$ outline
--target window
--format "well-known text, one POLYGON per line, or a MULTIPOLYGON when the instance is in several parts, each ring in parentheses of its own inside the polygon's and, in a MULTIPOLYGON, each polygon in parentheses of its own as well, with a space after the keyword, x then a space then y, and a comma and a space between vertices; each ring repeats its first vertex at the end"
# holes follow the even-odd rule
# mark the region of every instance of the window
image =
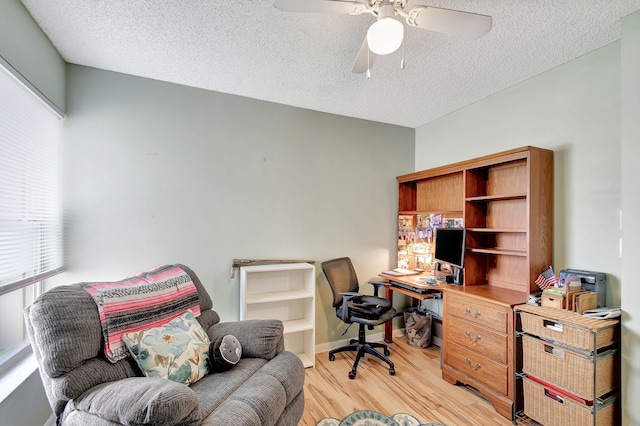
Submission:
POLYGON ((60 202, 59 154, 62 126, 62 118, 37 96, 14 70, 10 74, 0 61, 0 372, 7 369, 18 358, 30 349, 23 316, 23 309, 31 304, 42 290, 42 281, 62 271, 62 216, 60 202))

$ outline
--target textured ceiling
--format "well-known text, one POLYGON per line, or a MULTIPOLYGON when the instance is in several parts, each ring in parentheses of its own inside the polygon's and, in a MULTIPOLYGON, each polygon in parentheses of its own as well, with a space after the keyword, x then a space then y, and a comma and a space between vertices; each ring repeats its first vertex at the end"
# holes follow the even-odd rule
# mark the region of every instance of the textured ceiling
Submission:
POLYGON ((420 4, 493 16, 493 30, 478 40, 459 39, 405 25, 405 70, 400 69, 401 51, 376 59, 370 80, 350 70, 373 17, 367 14, 356 16, 329 14, 281 12, 272 6, 272 0, 189 0, 171 1, 141 0, 21 0, 67 62, 325 112, 415 128, 618 39, 622 17, 640 8, 640 0, 408 0, 408 7, 420 4))

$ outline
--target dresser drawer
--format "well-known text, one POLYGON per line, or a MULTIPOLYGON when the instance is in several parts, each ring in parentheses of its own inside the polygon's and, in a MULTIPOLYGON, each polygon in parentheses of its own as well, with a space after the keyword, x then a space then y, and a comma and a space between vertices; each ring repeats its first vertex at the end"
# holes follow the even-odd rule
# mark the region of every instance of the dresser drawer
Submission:
POLYGON ((469 321, 463 320, 450 316, 445 324, 445 338, 447 342, 452 342, 502 364, 508 364, 508 342, 506 334, 501 334, 480 326, 469 321))
POLYGON ((504 334, 508 333, 508 313, 503 309, 498 306, 485 303, 469 298, 464 298, 457 295, 445 294, 445 316, 453 315, 467 320, 471 322, 491 329, 504 334))
POLYGON ((447 349, 444 354, 444 363, 450 367, 467 376, 500 393, 507 395, 508 389, 508 369, 507 365, 500 364, 452 342, 447 342, 447 349))

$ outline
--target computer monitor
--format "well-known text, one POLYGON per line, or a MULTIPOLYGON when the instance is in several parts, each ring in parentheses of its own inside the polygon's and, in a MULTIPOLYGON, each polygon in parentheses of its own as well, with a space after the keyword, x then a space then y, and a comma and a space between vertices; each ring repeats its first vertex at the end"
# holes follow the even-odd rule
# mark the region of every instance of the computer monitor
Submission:
POLYGON ((434 259, 438 262, 437 271, 442 271, 442 263, 449 265, 452 269, 452 274, 447 275, 443 275, 445 281, 454 283, 461 286, 463 282, 462 270, 464 266, 465 244, 465 240, 466 232, 464 228, 437 228, 435 235, 435 248, 434 259))

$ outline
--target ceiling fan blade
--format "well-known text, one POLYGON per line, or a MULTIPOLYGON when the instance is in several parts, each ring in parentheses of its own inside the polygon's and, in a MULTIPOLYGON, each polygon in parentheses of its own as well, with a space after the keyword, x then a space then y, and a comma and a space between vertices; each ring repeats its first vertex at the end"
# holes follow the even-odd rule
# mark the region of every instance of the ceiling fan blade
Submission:
POLYGON ((420 6, 416 6, 408 11, 407 23, 410 25, 449 35, 471 39, 476 39, 484 35, 490 31, 492 27, 492 17, 483 15, 453 10, 432 7, 420 6))
POLYGON ((365 38, 353 66, 352 72, 359 74, 365 73, 373 64, 377 55, 369 50, 367 39, 365 36, 365 38))
POLYGON ((282 11, 301 12, 339 13, 357 15, 362 13, 367 9, 367 5, 365 3, 358 1, 342 1, 320 0, 274 0, 274 7, 282 11))

